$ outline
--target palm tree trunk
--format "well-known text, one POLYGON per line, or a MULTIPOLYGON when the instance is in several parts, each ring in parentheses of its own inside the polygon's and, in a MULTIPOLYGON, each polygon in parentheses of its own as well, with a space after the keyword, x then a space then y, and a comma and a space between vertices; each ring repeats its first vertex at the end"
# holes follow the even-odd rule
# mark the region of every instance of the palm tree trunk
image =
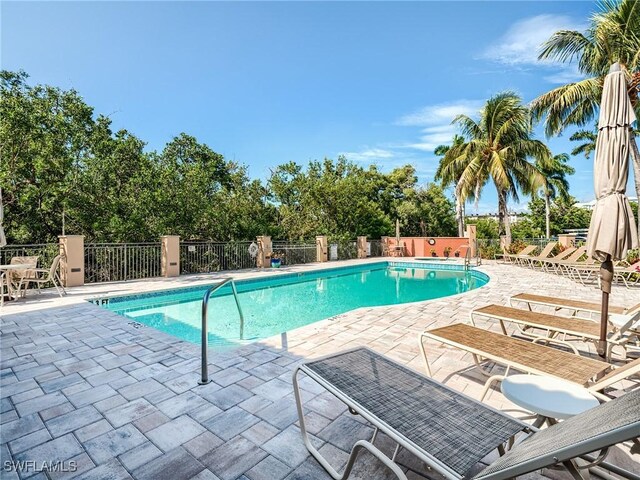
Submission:
POLYGON ((458 228, 458 236, 463 238, 464 234, 464 230, 463 211, 462 203, 459 196, 455 194, 456 221, 458 228))
POLYGON ((504 233, 507 246, 511 243, 511 234, 510 221, 508 212, 506 196, 506 192, 499 190, 498 193, 498 209, 499 223, 504 226, 504 233))
POLYGON ((631 137, 631 151, 632 161, 634 173, 634 180, 638 205, 638 209, 636 221, 637 224, 638 234, 640 237, 640 150, 639 150, 635 135, 632 132, 631 137))
POLYGON ((546 233, 546 238, 549 239, 550 237, 550 196, 548 191, 545 191, 545 211, 546 233))

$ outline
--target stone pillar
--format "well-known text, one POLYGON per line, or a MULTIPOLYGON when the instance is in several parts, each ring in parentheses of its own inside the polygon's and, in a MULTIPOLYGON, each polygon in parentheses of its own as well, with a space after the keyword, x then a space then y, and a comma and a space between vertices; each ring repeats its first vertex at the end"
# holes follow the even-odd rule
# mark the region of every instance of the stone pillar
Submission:
POLYGON ((322 235, 320 236, 316 236, 316 256, 317 262, 328 262, 328 239, 326 235, 322 235))
POLYGON ((476 257, 477 251, 477 225, 466 225, 466 236, 468 240, 470 251, 470 255, 472 258, 476 257))
POLYGON ((175 235, 167 235, 161 237, 161 275, 164 277, 176 277, 180 275, 180 237, 175 235))
POLYGON ((64 287, 71 287, 84 285, 84 276, 85 272, 84 263, 84 236, 80 235, 64 235, 59 237, 59 252, 62 257, 60 263, 60 277, 64 287))
POLYGON ((384 257, 389 256, 389 251, 388 238, 390 237, 385 236, 381 236, 381 248, 382 250, 381 255, 384 257))
POLYGON ((358 236, 357 239, 357 258, 362 259, 367 258, 367 237, 365 236, 358 236))
POLYGON ((562 234, 558 236, 558 241, 565 249, 570 247, 574 247, 575 245, 575 239, 576 235, 574 234, 562 234))
POLYGON ((258 236, 257 239, 258 249, 258 253, 256 259, 256 264, 258 268, 269 268, 271 264, 270 263, 270 257, 272 253, 272 241, 270 236, 258 236))

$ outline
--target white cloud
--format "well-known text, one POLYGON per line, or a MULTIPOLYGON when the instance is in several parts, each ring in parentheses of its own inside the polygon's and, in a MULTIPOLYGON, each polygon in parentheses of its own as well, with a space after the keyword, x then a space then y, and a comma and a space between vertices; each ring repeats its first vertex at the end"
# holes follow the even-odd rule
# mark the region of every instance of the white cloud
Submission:
POLYGON ((554 72, 542 78, 551 83, 558 84, 573 82, 583 78, 575 65, 560 64, 550 60, 537 60, 542 46, 555 32, 562 30, 573 30, 582 31, 587 27, 568 16, 560 15, 544 14, 516 21, 498 40, 483 51, 479 58, 520 69, 525 68, 545 68, 554 72))
POLYGON ((421 134, 418 141, 401 146, 403 147, 428 152, 432 152, 438 146, 444 144, 449 143, 458 130, 456 126, 451 124, 452 120, 458 115, 462 114, 470 116, 476 116, 484 103, 480 100, 463 100, 450 102, 427 106, 423 107, 416 111, 402 117, 396 121, 396 125, 407 126, 414 126, 423 127, 420 132, 421 134))
POLYGON ((358 152, 341 152, 340 155, 344 155, 348 159, 353 161, 371 163, 381 160, 388 160, 393 158, 396 156, 395 152, 388 150, 380 148, 367 148, 363 150, 358 152))
POLYGON ((459 114, 473 115, 481 108, 482 102, 475 100, 457 100, 457 101, 438 104, 424 107, 414 112, 401 117, 396 122, 397 125, 408 126, 435 126, 439 125, 443 128, 450 123, 459 114))
POLYGON ((550 38, 552 34, 560 30, 583 30, 584 26, 567 16, 544 14, 521 20, 513 24, 497 42, 487 48, 480 57, 510 65, 540 65, 538 57, 542 44, 550 38))

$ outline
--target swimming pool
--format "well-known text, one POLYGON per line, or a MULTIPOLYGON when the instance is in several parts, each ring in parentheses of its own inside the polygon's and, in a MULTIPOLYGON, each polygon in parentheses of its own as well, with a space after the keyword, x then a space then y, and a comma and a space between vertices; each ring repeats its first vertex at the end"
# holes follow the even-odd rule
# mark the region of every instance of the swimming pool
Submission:
MULTIPOLYGON (((236 281, 238 296, 245 318, 242 338, 240 338, 240 319, 230 285, 225 285, 210 298, 208 310, 210 347, 224 347, 268 337, 361 307, 391 305, 439 298, 468 291, 485 285, 489 279, 485 274, 456 265, 428 264, 420 262, 385 262, 270 276, 236 281)), ((201 343, 201 306, 204 293, 211 285, 196 286, 134 295, 91 299, 93 303, 145 325, 158 329, 190 342, 201 343)))

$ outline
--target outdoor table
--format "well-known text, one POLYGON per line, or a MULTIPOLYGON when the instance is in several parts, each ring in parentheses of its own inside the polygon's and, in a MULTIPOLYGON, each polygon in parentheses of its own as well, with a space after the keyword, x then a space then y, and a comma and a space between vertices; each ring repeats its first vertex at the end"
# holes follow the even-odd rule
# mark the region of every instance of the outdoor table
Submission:
POLYGON ((29 264, 9 264, 5 265, 0 265, 0 278, 2 282, 6 282, 8 289, 9 297, 16 298, 19 296, 20 290, 24 277, 28 270, 31 270, 35 268, 35 265, 29 264), (12 271, 19 272, 23 273, 21 275, 20 283, 13 295, 12 290, 11 283, 8 278, 7 273, 12 271))
POLYGON ((501 390, 505 397, 517 405, 534 413, 538 416, 533 426, 539 427, 546 421, 550 424, 556 423, 556 419, 566 419, 599 405, 599 401, 585 388, 573 383, 551 377, 524 374, 506 377, 501 383, 501 390))

